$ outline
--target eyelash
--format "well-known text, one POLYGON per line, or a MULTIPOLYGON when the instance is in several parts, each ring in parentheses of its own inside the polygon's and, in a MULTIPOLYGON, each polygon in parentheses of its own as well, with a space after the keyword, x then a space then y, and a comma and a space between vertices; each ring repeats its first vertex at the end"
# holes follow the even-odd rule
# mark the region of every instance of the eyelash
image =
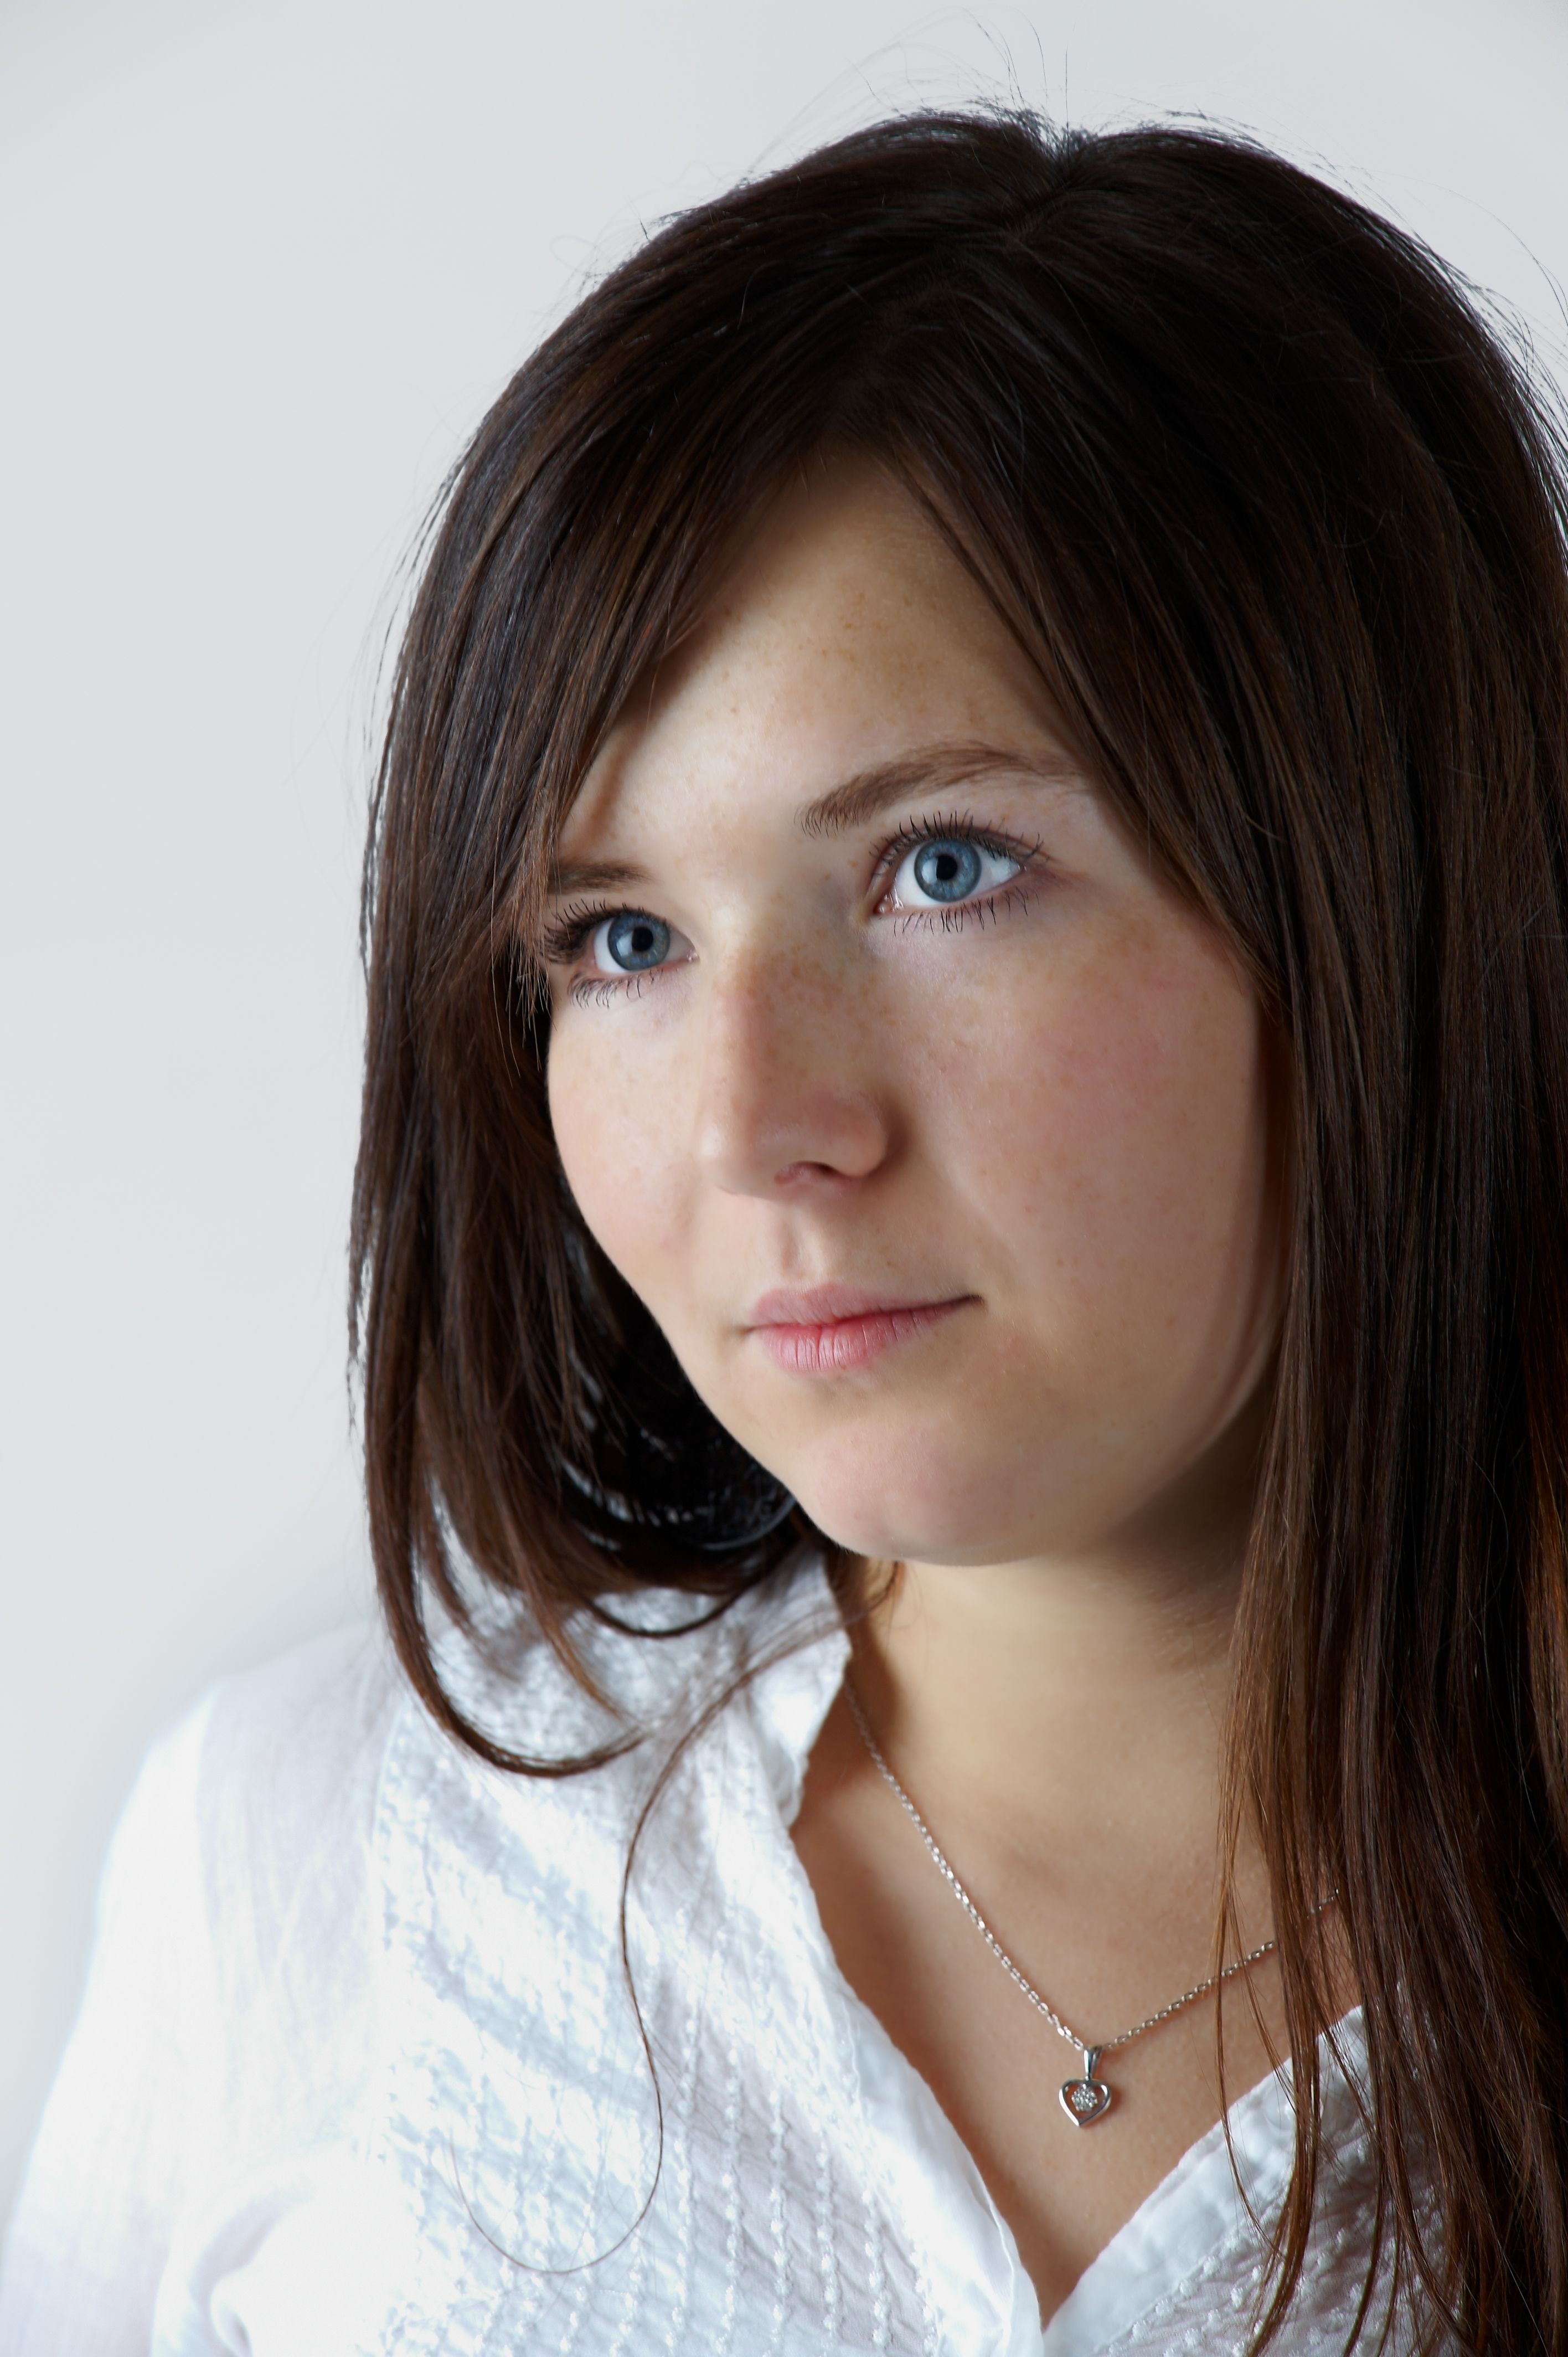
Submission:
POLYGON ((545 929, 542 943, 542 956, 548 964, 568 964, 578 955, 594 931, 608 918, 619 912, 617 905, 607 902, 576 901, 567 904, 545 929))
POLYGON ((952 813, 913 818, 883 847, 873 882, 878 902, 884 897, 906 855, 926 842, 963 840, 995 856, 1018 861, 1019 874, 980 898, 940 908, 909 908, 895 912, 901 931, 939 929, 947 932, 961 931, 971 920, 993 918, 1008 908, 1027 906, 1029 895, 1018 888, 1041 853, 1040 839, 1026 844, 983 827, 972 815, 952 813))
MULTIPOLYGON (((975 919, 994 920, 1005 909, 1028 905, 1029 895, 1019 888, 1041 852, 1038 838, 1027 845, 983 827, 970 815, 955 813, 910 818, 878 853, 870 888, 879 905, 906 856, 927 841, 963 840, 995 856, 1018 861, 1019 874, 982 898, 940 908, 908 908, 894 912, 901 931, 940 928, 952 933, 975 919)), ((569 903, 548 926, 542 940, 543 957, 552 965, 572 965, 599 924, 622 912, 622 905, 601 900, 569 903)), ((639 996, 663 969, 655 968, 620 977, 597 974, 574 976, 569 986, 575 1004, 606 1006, 639 996)))

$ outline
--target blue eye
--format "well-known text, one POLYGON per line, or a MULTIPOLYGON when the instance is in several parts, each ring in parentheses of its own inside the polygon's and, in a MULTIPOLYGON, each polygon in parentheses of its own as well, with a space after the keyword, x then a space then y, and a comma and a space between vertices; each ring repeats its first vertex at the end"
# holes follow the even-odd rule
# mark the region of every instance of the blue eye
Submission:
POLYGON ((897 904, 904 909, 954 906, 972 899, 977 892, 996 890, 1021 871, 1022 862, 964 835, 929 838, 902 858, 895 876, 893 890, 897 904))
POLYGON ((671 927, 662 920, 640 911, 620 911, 596 928, 592 946, 595 962, 602 973, 639 973, 660 966, 670 955, 672 937, 671 927))
POLYGON ((918 886, 929 899, 940 902, 954 902, 967 898, 979 884, 983 870, 980 852, 972 842, 929 842, 915 854, 912 873, 918 886))

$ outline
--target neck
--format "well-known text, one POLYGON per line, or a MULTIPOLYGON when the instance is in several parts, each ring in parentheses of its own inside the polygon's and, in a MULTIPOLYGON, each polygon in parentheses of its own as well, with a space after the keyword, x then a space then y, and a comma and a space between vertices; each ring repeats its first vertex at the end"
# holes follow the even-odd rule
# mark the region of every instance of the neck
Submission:
MULTIPOLYGON (((977 1835, 1035 1872, 1045 1858, 1080 1887, 1101 1887, 1107 1872, 1138 1876, 1158 1860, 1216 1858, 1223 1732, 1230 1699, 1230 1646, 1251 1488, 1210 1465, 1197 1481, 1094 1549, 979 1566, 908 1562, 865 1580, 866 1616, 856 1631, 855 1678, 870 1718, 916 1797, 959 1838, 977 1835)), ((1230 1436, 1226 1454, 1251 1473, 1256 1436, 1244 1431, 1230 1436)))

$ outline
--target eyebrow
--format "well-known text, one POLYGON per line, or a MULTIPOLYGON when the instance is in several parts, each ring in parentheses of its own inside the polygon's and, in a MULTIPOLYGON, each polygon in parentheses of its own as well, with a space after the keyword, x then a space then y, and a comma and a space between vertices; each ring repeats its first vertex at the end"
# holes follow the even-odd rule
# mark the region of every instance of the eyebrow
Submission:
POLYGON ((556 861, 552 866, 546 889, 551 899, 581 893, 609 892, 649 881, 648 870, 631 862, 556 861))
MULTIPOLYGON (((797 812, 797 824, 808 838, 835 837, 854 831, 912 795, 954 790, 983 775, 1008 773, 1045 784, 1082 791, 1087 783, 1081 766, 1068 755, 968 742, 934 744, 858 770, 797 812)), ((648 870, 633 862, 556 861, 547 888, 553 899, 583 893, 610 892, 647 883, 648 870)))
POLYGON ((973 742, 928 746, 860 770, 800 810, 797 823, 809 837, 834 836, 855 830, 908 796, 960 787, 981 776, 1006 772, 1052 785, 1083 789, 1086 783, 1081 767, 1064 753, 1030 752, 973 742))

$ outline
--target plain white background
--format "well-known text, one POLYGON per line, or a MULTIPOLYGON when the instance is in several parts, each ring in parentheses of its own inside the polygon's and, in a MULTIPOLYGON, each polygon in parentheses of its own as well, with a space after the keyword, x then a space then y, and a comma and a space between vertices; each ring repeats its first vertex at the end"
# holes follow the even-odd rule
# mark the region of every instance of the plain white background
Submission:
POLYGON ((897 0, 269 0, 269 6, 15 0, 0 7, 0 976, 4 1047, 0 1329, 0 2212, 6 2205, 79 1990, 98 1857, 147 1737, 214 1678, 365 1608, 368 1593, 345 1378, 343 1235, 354 1138, 360 1027, 354 906, 375 659, 398 562, 429 497, 512 366, 639 226, 881 110, 1006 91, 1090 124, 1187 110, 1241 124, 1397 214, 1517 310, 1560 376, 1565 340, 1555 279, 1568 274, 1568 0, 1050 0, 925 16, 897 0))

